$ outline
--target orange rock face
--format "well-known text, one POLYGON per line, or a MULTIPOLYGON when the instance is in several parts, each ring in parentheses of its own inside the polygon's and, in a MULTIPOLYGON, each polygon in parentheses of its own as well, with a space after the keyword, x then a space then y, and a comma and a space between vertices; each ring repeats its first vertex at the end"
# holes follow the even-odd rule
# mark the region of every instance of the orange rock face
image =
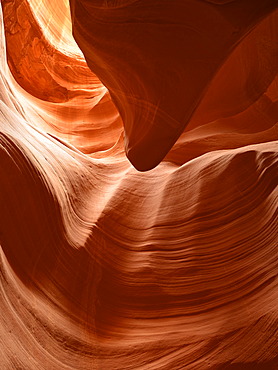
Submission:
POLYGON ((1 263, 0 338, 0 369, 52 370, 251 369, 278 369, 277 345, 278 301, 277 277, 278 267, 278 25, 277 1, 135 0, 1 0, 0 11, 0 258, 1 263))

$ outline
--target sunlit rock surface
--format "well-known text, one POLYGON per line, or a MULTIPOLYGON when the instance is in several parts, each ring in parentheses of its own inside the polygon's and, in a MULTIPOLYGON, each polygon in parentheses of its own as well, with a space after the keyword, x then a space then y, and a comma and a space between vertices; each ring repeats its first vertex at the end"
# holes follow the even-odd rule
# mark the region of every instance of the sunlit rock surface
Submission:
POLYGON ((0 352, 0 370, 172 369, 277 369, 278 288, 277 283, 278 261, 278 77, 278 18, 277 1, 126 0, 118 1, 70 1, 71 8, 66 0, 2 0, 0 8, 0 234, 1 249, 0 352))

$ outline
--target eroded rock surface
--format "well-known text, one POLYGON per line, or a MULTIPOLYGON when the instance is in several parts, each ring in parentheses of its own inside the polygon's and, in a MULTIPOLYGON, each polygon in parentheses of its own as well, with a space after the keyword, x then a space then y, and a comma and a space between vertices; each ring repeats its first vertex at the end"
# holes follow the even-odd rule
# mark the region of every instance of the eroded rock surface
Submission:
POLYGON ((66 0, 2 0, 0 11, 0 241, 1 296, 0 305, 0 368, 7 370, 172 369, 277 369, 278 173, 278 143, 277 16, 276 1, 220 1, 175 0, 71 1, 71 10, 66 0), (73 18, 73 33, 81 51, 72 37, 70 10, 73 18))

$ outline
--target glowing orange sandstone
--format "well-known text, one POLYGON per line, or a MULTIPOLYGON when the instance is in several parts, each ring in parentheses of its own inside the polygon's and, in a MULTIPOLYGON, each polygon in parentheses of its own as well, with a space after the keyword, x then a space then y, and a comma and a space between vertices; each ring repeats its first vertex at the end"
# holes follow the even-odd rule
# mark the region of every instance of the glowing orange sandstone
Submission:
POLYGON ((72 1, 73 31, 91 70, 72 38, 69 5, 64 0, 2 0, 0 7, 0 346, 0 369, 61 370, 253 369, 277 369, 277 340, 278 150, 277 25, 276 1, 194 1, 180 0, 72 1), (127 159, 124 150, 124 130, 128 158, 142 171, 157 166, 148 172, 138 172, 127 159))

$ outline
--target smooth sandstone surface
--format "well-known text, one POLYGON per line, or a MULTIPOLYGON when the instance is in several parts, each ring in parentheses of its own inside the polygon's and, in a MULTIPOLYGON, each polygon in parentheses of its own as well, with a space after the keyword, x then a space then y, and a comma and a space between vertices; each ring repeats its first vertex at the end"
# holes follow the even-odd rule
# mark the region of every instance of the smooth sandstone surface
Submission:
POLYGON ((0 298, 0 370, 112 370, 245 369, 274 370, 278 368, 278 289, 277 285, 278 259, 278 20, 277 1, 117 0, 2 0, 0 7, 0 298))

